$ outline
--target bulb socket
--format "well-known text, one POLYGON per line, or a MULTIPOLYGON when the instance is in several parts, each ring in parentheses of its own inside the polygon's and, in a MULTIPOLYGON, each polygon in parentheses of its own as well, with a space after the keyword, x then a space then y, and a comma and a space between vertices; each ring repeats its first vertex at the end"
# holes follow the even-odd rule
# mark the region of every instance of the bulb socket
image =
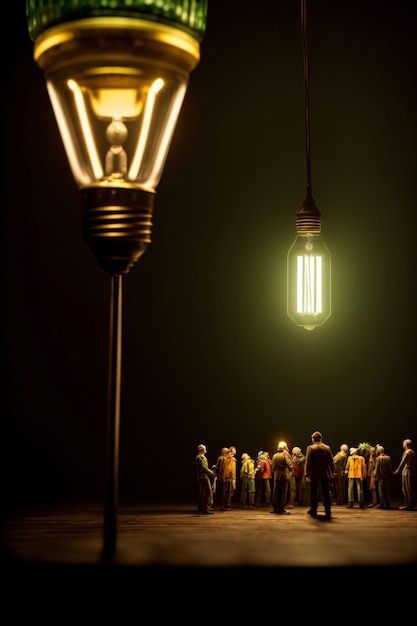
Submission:
POLYGON ((135 188, 125 188, 92 186, 81 189, 83 239, 87 242, 96 259, 103 270, 112 275, 127 274, 136 261, 142 256, 151 240, 153 206, 155 193, 151 191, 135 188))
POLYGON ((321 214, 315 204, 314 200, 312 197, 305 199, 296 216, 296 230, 298 234, 307 234, 305 233, 317 234, 321 234, 321 214))

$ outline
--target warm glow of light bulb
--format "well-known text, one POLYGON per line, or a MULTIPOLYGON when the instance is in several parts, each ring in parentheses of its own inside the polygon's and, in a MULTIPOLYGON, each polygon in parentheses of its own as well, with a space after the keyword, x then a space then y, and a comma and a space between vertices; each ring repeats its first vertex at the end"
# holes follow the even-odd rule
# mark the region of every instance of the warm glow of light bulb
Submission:
POLYGON ((109 3, 93 0, 27 0, 29 32, 34 42, 34 58, 44 73, 49 94, 70 167, 80 191, 83 217, 83 236, 103 269, 113 275, 126 273, 144 252, 151 241, 154 198, 173 136, 186 91, 190 73, 200 61, 200 39, 205 31, 207 0, 189 3, 182 0, 151 0, 113 0, 109 3))
POLYGON ((301 0, 301 17, 304 69, 305 102, 306 142, 306 197, 297 213, 296 224, 297 236, 287 255, 287 312, 290 318, 298 325, 310 330, 322 325, 331 314, 331 263, 330 252, 321 237, 321 215, 312 196, 311 185, 309 105, 308 56, 306 22, 306 0, 301 0))
POLYGON ((142 129, 138 139, 137 145, 129 172, 128 176, 129 180, 135 180, 138 175, 145 150, 149 132, 151 127, 151 122, 155 104, 156 95, 164 87, 164 82, 161 78, 157 78, 151 85, 148 91, 145 107, 143 114, 142 129))
POLYGON ((310 255, 297 256, 297 314, 322 314, 322 257, 310 255))
MULTIPOLYGON (((99 155, 97 150, 93 132, 88 113, 86 108, 82 91, 75 80, 69 79, 67 85, 74 95, 75 107, 79 120, 80 125, 83 129, 83 135, 86 147, 89 154, 91 163, 95 178, 99 180, 103 177, 103 171, 99 155)), ((69 144, 69 138, 65 137, 64 140, 64 146, 68 142, 69 144)))
POLYGON ((99 90, 91 90, 90 95, 92 109, 97 117, 104 119, 114 118, 133 119, 140 114, 143 102, 141 97, 141 93, 133 89, 101 89, 99 90))
POLYGON ((45 73, 48 89, 71 169, 79 188, 102 186, 107 189, 112 184, 129 189, 133 187, 154 193, 160 179, 186 91, 189 74, 199 61, 199 41, 192 36, 171 26, 157 22, 130 18, 103 17, 94 19, 65 22, 49 29, 35 41, 35 58, 45 73))
POLYGON ((330 254, 320 234, 304 233, 298 234, 294 243, 288 252, 287 267, 287 311, 290 318, 298 325, 303 327, 307 330, 312 330, 326 321, 331 313, 331 261, 330 254))

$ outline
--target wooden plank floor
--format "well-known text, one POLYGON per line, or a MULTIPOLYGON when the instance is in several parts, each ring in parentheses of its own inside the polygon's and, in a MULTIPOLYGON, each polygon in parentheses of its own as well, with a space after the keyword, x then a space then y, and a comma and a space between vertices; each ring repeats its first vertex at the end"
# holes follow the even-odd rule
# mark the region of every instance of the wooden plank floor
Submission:
MULTIPOLYGON (((391 510, 348 508, 333 505, 331 520, 311 519, 305 507, 294 507, 289 515, 271 515, 268 508, 252 510, 235 505, 231 511, 222 512, 215 509, 213 515, 199 515, 194 505, 177 505, 161 504, 120 508, 117 517, 117 547, 114 564, 120 567, 197 568, 232 567, 318 568, 381 567, 417 566, 417 511, 398 510, 399 503, 391 510)), ((100 566, 103 538, 103 511, 97 506, 70 506, 36 510, 9 517, 3 525, 3 561, 10 567, 41 565, 47 567, 69 565, 81 567, 91 565, 100 566)))

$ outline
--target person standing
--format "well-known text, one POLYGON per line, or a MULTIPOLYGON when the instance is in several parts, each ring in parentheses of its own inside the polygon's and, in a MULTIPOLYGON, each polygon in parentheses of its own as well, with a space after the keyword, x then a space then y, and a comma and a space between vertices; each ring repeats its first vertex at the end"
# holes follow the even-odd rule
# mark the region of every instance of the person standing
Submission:
POLYGON ((300 448, 296 446, 292 448, 292 459, 293 463, 290 492, 290 501, 286 508, 293 508, 294 504, 305 505, 305 479, 304 472, 305 456, 300 448))
POLYGON ((216 463, 213 467, 215 475, 213 487, 213 491, 215 495, 214 498, 216 505, 218 504, 220 508, 223 508, 223 501, 225 489, 224 478, 224 471, 227 455, 229 451, 228 447, 223 447, 218 458, 217 459, 216 463))
POLYGON ((347 461, 349 448, 347 444, 341 444, 340 449, 333 458, 335 467, 336 475, 333 482, 335 488, 336 504, 339 505, 343 505, 346 501, 346 492, 347 494, 345 468, 347 461))
POLYGON ((235 458, 228 448, 224 447, 217 461, 215 470, 217 486, 216 487, 216 493, 218 490, 221 511, 227 511, 231 509, 231 501, 234 489, 232 488, 236 483, 236 467, 237 463, 235 458))
POLYGON ((258 453, 258 459, 255 471, 256 493, 256 506, 259 507, 269 507, 271 500, 272 463, 269 452, 267 451, 262 451, 258 453))
POLYGON ((205 444, 200 444, 197 449, 198 453, 196 457, 197 474, 198 484, 198 511, 203 514, 211 514, 214 512, 210 510, 212 502, 212 490, 210 478, 216 474, 208 467, 208 463, 206 455, 207 451, 205 444))
POLYGON ((243 453, 241 457, 241 467, 240 471, 241 487, 241 504, 246 507, 247 505, 251 508, 256 508, 255 501, 255 477, 254 479, 255 463, 248 453, 243 453))
POLYGON ((331 484, 336 472, 331 447, 322 442, 322 435, 319 431, 315 431, 311 436, 312 442, 306 449, 305 472, 305 476, 310 486, 310 509, 306 512, 313 517, 317 517, 318 504, 319 498, 319 490, 321 490, 325 512, 325 518, 331 519, 331 484))
POLYGON ((367 466, 367 485, 368 491, 371 496, 371 501, 368 505, 368 508, 372 508, 380 504, 379 497, 378 489, 375 478, 375 466, 378 454, 379 444, 375 444, 377 445, 370 447, 368 454, 367 459, 365 458, 367 466))
POLYGON ((261 474, 260 470, 263 464, 263 451, 259 451, 256 458, 255 463, 255 489, 256 493, 255 502, 257 507, 261 505, 262 495, 262 487, 261 474))
POLYGON ((416 489, 415 485, 416 475, 416 459, 411 438, 403 441, 403 448, 404 450, 400 464, 393 473, 395 476, 401 472, 402 480, 402 491, 404 499, 404 504, 398 508, 401 510, 413 510, 416 503, 416 489))
POLYGON ((288 448, 285 442, 279 442, 276 453, 272 457, 271 465, 273 474, 274 482, 272 497, 273 510, 269 513, 278 514, 290 514, 290 512, 285 510, 285 508, 287 501, 288 489, 290 484, 293 464, 288 448))
POLYGON ((232 499, 237 487, 237 460, 236 455, 237 451, 235 446, 231 445, 233 446, 229 446, 229 454, 233 460, 235 465, 233 472, 234 478, 232 482, 232 488, 231 499, 232 499))
POLYGON ((365 458, 361 455, 358 454, 359 450, 358 448, 350 448, 350 455, 347 460, 345 471, 348 479, 348 503, 347 508, 353 508, 356 493, 359 506, 362 510, 364 507, 364 484, 367 474, 365 458))
POLYGON ((391 460, 390 456, 386 455, 383 446, 378 445, 376 458, 374 468, 374 476, 376 487, 378 491, 379 503, 375 508, 390 509, 391 507, 391 493, 390 484, 392 473, 391 460))

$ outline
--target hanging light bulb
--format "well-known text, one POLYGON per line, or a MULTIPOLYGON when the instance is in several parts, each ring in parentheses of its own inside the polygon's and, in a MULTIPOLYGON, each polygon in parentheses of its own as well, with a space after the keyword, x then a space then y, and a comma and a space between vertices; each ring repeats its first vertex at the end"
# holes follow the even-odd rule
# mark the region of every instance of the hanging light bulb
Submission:
POLYGON ((290 318, 298 325, 310 330, 322 325, 331 315, 331 255, 321 236, 321 215, 312 196, 311 189, 310 158, 309 99, 309 80, 308 57, 306 27, 306 0, 301 0, 301 16, 304 68, 305 94, 306 148, 307 176, 307 190, 306 197, 296 216, 296 238, 287 255, 287 312, 290 318))

